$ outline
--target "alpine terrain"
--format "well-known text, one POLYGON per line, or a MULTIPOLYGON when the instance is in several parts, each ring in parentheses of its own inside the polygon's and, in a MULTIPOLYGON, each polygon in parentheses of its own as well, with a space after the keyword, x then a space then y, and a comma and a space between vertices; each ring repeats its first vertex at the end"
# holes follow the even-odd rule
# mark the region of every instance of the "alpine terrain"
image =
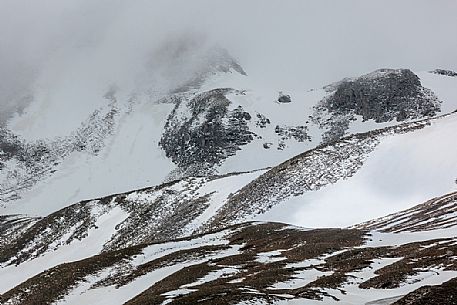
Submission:
MULTIPOLYGON (((278 71, 276 87, 264 82, 253 66, 238 59, 224 44, 192 31, 164 35, 145 51, 139 46, 148 43, 137 20, 132 23, 113 23, 97 52, 87 46, 101 38, 95 33, 67 56, 61 50, 44 60, 44 70, 35 70, 31 85, 5 101, 0 119, 0 305, 80 304, 107 305, 221 304, 225 305, 272 304, 410 305, 457 304, 457 71, 437 65, 426 70, 396 65, 362 69, 344 78, 312 88, 283 83, 288 79, 278 71), (110 48, 123 30, 140 35, 130 37, 131 47, 110 48), (119 71, 108 65, 101 69, 99 63, 112 60, 121 66, 119 71), (90 73, 81 72, 84 66, 94 66, 90 73), (146 59, 121 62, 126 57, 146 59)), ((139 20, 148 14, 135 11, 139 20)))

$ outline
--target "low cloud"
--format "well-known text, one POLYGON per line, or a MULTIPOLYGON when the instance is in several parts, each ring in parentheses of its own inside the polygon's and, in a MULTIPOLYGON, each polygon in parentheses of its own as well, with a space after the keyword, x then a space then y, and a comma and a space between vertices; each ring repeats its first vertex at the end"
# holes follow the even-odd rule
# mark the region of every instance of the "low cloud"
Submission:
POLYGON ((317 87, 346 76, 358 75, 381 67, 407 67, 419 70, 427 70, 439 67, 457 70, 457 40, 453 37, 457 34, 456 1, 387 0, 381 1, 330 1, 326 0, 306 1, 297 0, 283 1, 248 1, 244 0, 222 1, 215 0, 175 1, 61 0, 26 1, 22 0, 2 0, 0 5, 0 104, 2 108, 0 120, 25 106, 39 91, 58 96, 57 91, 72 93, 64 95, 74 102, 87 102, 114 84, 120 87, 134 88, 154 81, 162 87, 172 86, 182 70, 188 73, 202 68, 192 63, 193 53, 189 52, 189 60, 157 56, 171 40, 197 36, 204 42, 195 45, 195 53, 204 52, 206 47, 218 45, 228 49, 240 62, 249 75, 265 86, 308 88, 317 87), (151 67, 161 73, 149 74, 151 67))

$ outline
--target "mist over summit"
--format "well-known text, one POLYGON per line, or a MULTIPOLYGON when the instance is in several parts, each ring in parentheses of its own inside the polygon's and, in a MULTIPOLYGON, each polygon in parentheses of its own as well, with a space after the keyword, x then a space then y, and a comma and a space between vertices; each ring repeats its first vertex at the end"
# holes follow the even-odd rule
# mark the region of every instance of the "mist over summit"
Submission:
POLYGON ((45 0, 41 1, 3 0, 0 7, 0 305, 70 304, 113 305, 189 304, 228 305, 300 304, 401 305, 455 305, 457 276, 457 144, 457 78, 456 1, 298 1, 247 1, 45 0))

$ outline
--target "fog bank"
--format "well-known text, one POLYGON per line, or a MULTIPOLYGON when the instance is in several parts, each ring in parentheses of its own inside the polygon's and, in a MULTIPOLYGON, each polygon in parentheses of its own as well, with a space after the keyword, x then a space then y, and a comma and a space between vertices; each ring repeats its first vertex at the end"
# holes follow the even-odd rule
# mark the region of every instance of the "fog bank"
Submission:
POLYGON ((178 81, 180 76, 201 68, 192 61, 208 47, 218 45, 227 49, 240 63, 249 75, 258 83, 265 86, 308 88, 318 87, 346 76, 358 75, 382 67, 404 67, 420 70, 430 70, 438 67, 457 70, 457 17, 457 2, 452 0, 434 1, 408 0, 358 1, 354 0, 338 1, 318 0, 314 1, 292 0, 287 1, 197 0, 192 1, 100 0, 44 0, 40 1, 2 0, 0 6, 0 91, 1 119, 22 108, 40 92, 42 99, 48 94, 64 99, 71 98, 75 103, 87 102, 112 85, 134 88, 153 83, 165 88, 178 81), (185 56, 189 59, 157 56, 170 41, 186 39, 186 37, 198 37, 203 41, 185 56))

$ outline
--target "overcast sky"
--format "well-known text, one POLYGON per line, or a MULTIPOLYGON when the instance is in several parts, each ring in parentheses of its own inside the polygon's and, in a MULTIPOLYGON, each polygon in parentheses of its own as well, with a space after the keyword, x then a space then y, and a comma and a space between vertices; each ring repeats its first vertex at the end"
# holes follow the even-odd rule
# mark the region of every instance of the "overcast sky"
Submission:
POLYGON ((75 83, 82 82, 87 89, 95 80, 114 78, 106 81, 126 82, 135 77, 147 56, 165 40, 197 33, 205 35, 210 42, 225 47, 238 59, 249 75, 267 86, 279 82, 306 88, 318 87, 346 76, 354 76, 384 67, 406 67, 418 70, 428 70, 440 67, 457 70, 457 0, 426 1, 416 0, 351 1, 259 0, 232 0, 228 1, 208 0, 159 1, 155 0, 64 0, 0 0, 0 104, 10 109, 21 98, 32 95, 37 86, 51 88, 63 78, 75 83))

